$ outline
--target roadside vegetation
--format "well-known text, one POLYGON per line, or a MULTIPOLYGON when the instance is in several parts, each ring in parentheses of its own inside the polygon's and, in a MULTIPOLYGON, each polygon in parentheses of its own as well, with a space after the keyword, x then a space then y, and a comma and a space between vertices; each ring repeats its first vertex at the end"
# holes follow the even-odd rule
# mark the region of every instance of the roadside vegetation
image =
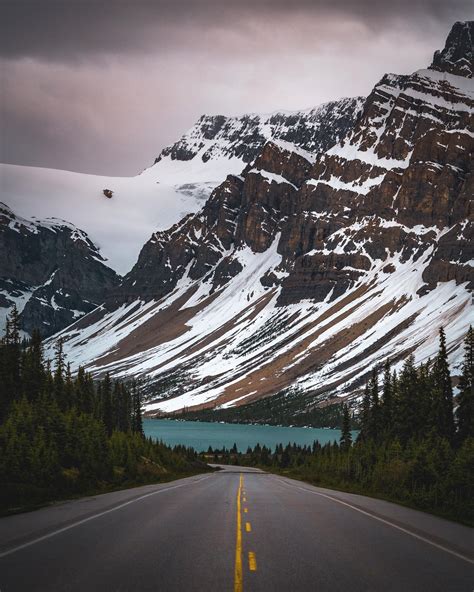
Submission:
POLYGON ((111 380, 107 374, 101 381, 96 381, 81 368, 74 379, 65 360, 61 340, 57 344, 53 366, 44 359, 40 333, 34 330, 30 340, 20 340, 18 315, 15 308, 7 323, 6 333, 0 344, 0 513, 31 507, 53 500, 168 480, 209 470, 193 450, 182 447, 172 448, 144 437, 142 427, 140 392, 137 382, 125 383, 111 380))
POLYGON ((474 333, 471 327, 465 339, 465 355, 456 399, 457 407, 454 412, 452 383, 448 364, 444 332, 440 331, 440 347, 436 359, 416 367, 412 358, 408 358, 399 374, 391 371, 389 362, 385 366, 382 385, 378 381, 379 370, 375 368, 365 390, 360 413, 360 431, 356 441, 352 442, 349 408, 345 405, 341 409, 342 421, 340 442, 321 446, 317 441, 312 446, 280 445, 274 450, 258 445, 240 454, 235 446, 230 450, 210 450, 201 457, 208 461, 254 466, 306 481, 312 484, 387 499, 474 525, 474 333))

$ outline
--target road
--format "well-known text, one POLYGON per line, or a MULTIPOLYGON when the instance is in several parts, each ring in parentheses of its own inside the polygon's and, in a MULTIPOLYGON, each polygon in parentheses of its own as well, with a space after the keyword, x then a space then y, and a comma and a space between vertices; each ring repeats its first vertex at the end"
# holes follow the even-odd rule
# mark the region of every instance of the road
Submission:
POLYGON ((383 501, 320 488, 254 470, 228 467, 216 473, 200 475, 165 484, 148 486, 58 504, 32 512, 0 519, 0 592, 72 591, 91 592, 226 592, 348 592, 416 592, 471 592, 474 588, 473 529, 383 501))

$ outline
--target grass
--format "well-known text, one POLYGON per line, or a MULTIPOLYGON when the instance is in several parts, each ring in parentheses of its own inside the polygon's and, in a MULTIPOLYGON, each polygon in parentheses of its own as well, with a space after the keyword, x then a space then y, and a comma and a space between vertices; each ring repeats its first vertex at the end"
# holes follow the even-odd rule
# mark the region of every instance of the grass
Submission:
MULTIPOLYGON (((80 491, 70 492, 56 492, 40 488, 29 487, 29 493, 31 499, 15 505, 6 499, 2 500, 0 496, 0 517, 12 515, 32 511, 46 507, 52 506, 58 503, 80 499, 87 497, 99 495, 136 488, 147 485, 166 483, 176 480, 197 475, 215 471, 216 470, 208 466, 203 463, 202 468, 180 472, 167 472, 153 478, 145 479, 128 480, 120 483, 106 482, 101 483, 96 486, 89 486, 80 491)), ((2 498, 6 491, 8 496, 8 486, 13 486, 16 484, 3 484, 2 498)), ((17 493, 19 488, 12 492, 12 497, 18 499, 17 493)), ((28 495, 28 491, 24 488, 23 496, 28 495)))

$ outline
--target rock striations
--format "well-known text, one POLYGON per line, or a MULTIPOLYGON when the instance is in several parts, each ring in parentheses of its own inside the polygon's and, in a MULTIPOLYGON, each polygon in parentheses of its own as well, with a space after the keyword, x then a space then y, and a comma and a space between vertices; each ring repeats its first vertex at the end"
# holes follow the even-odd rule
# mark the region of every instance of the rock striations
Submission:
POLYGON ((303 409, 332 398, 357 393, 371 368, 390 357, 395 367, 410 352, 421 362, 436 353, 438 327, 445 325, 452 363, 459 361, 460 343, 470 321, 473 253, 472 218, 474 125, 474 88, 472 78, 472 23, 455 23, 443 51, 436 53, 431 67, 406 76, 388 74, 373 88, 350 127, 343 123, 336 134, 312 137, 308 127, 302 137, 277 132, 279 118, 264 121, 264 126, 275 125, 270 139, 261 145, 262 121, 204 118, 197 124, 207 140, 182 141, 164 152, 163 158, 187 159, 212 157, 222 137, 235 138, 236 144, 226 143, 248 164, 215 188, 203 208, 165 231, 156 232, 142 249, 136 265, 110 293, 105 304, 63 332, 69 357, 74 364, 85 363, 97 374, 109 371, 119 376, 140 375, 149 380, 149 411, 168 412, 185 408, 222 407, 244 404, 280 393, 299 393, 303 409))
POLYGON ((280 140, 288 142, 295 146, 315 153, 325 151, 346 135, 352 127, 360 112, 364 99, 360 97, 331 101, 320 106, 302 111, 291 111, 275 112, 267 115, 249 114, 238 117, 227 117, 220 115, 203 115, 189 131, 176 143, 164 149, 155 160, 155 164, 168 160, 175 161, 185 161, 196 160, 205 163, 218 159, 238 159, 243 164, 252 162, 258 155, 268 140, 280 140))
POLYGON ((4 318, 15 303, 20 313, 22 328, 27 334, 37 327, 45 337, 51 335, 101 304, 107 291, 119 284, 119 276, 104 264, 101 255, 86 234, 67 222, 57 219, 38 221, 27 220, 18 216, 5 204, 0 204, 0 310, 4 318))

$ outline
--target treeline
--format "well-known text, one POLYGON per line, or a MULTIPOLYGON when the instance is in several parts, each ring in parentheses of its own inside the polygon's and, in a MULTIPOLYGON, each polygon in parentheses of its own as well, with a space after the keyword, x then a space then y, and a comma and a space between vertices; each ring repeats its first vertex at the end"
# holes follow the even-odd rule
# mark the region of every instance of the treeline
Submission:
POLYGON ((322 446, 316 441, 313 446, 279 445, 274 451, 259 445, 243 454, 238 453, 236 447, 221 451, 209 450, 204 458, 238 464, 258 466, 290 475, 317 485, 327 486, 385 498, 474 524, 474 333, 471 327, 465 339, 465 354, 456 399, 456 410, 453 404, 453 391, 447 356, 444 331, 440 331, 440 347, 436 359, 416 367, 412 358, 408 358, 399 374, 391 371, 389 363, 384 366, 382 385, 378 382, 379 369, 374 369, 365 391, 359 415, 361 428, 357 439, 353 443, 350 428, 350 411, 347 405, 342 406, 341 441, 322 446))
MULTIPOLYGON (((280 393, 245 405, 223 409, 205 409, 197 411, 189 411, 184 408, 182 412, 168 416, 174 419, 178 417, 183 420, 218 422, 261 425, 290 425, 294 427, 300 426, 322 428, 320 427, 339 428, 342 418, 342 408, 338 405, 328 405, 324 407, 313 406, 308 408, 311 403, 300 389, 287 389, 280 393)), ((351 417, 351 424, 353 429, 358 429, 358 422, 357 417, 351 417)))
POLYGON ((7 321, 6 334, 0 342, 0 505, 4 509, 15 506, 30 505, 59 497, 169 478, 176 474, 201 471, 205 467, 196 460, 196 452, 181 447, 174 449, 145 438, 143 434, 139 385, 135 382, 125 383, 111 380, 107 374, 101 381, 95 381, 81 367, 74 378, 63 354, 62 341, 58 340, 53 364, 44 360, 41 335, 35 330, 29 340, 21 340, 17 312, 15 308, 7 321))

